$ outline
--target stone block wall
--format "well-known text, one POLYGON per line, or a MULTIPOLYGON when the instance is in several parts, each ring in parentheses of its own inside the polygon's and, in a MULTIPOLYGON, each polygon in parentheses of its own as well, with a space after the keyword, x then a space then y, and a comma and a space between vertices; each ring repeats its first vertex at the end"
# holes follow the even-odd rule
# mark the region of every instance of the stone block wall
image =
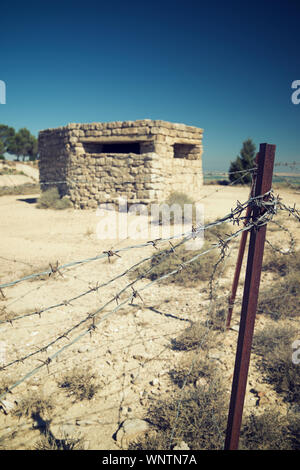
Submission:
POLYGON ((55 185, 62 196, 68 195, 75 208, 96 208, 100 203, 107 202, 117 203, 120 196, 128 198, 128 203, 138 203, 149 204, 153 202, 163 202, 173 190, 183 192, 196 200, 199 196, 199 191, 203 183, 202 164, 202 140, 203 130, 196 127, 162 121, 145 119, 136 121, 82 124, 72 124, 54 129, 47 129, 39 133, 39 160, 40 182, 42 190, 55 185))

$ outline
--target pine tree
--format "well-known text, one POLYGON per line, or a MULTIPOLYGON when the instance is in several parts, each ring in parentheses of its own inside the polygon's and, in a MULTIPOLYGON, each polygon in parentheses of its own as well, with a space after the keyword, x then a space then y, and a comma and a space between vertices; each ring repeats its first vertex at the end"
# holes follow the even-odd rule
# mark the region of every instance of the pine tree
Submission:
POLYGON ((27 156, 31 160, 36 159, 37 155, 37 139, 30 133, 28 129, 23 128, 16 132, 15 134, 11 139, 8 147, 7 152, 16 156, 18 161, 22 155, 24 161, 27 156))
POLYGON ((231 182, 237 181, 239 179, 240 184, 249 184, 252 180, 251 173, 232 173, 235 172, 239 172, 253 168, 254 164, 256 147, 254 143, 253 143, 251 139, 247 139, 247 140, 243 142, 243 146, 241 150, 239 155, 234 162, 231 162, 229 170, 229 178, 231 182))
POLYGON ((15 134, 15 132, 14 128, 8 126, 3 124, 0 124, 0 153, 1 159, 5 159, 4 154, 9 151, 8 150, 9 145, 15 134))

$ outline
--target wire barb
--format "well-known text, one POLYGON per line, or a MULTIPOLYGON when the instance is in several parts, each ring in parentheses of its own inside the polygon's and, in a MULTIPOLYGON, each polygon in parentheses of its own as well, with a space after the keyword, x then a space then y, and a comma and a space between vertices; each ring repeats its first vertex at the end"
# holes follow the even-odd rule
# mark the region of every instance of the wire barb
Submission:
POLYGON ((116 256, 120 258, 122 257, 117 253, 111 250, 107 250, 109 251, 104 251, 102 252, 108 256, 108 260, 110 264, 110 258, 114 256, 116 256))
POLYGON ((50 268, 49 277, 57 273, 62 277, 63 277, 63 275, 60 270, 59 267, 59 262, 57 261, 54 267, 50 262, 49 265, 50 268))

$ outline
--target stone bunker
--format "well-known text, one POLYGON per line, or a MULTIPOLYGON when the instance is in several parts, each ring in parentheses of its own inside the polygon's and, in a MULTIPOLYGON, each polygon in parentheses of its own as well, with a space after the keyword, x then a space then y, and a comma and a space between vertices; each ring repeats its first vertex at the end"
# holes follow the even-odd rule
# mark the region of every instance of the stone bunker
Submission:
POLYGON ((175 191, 187 193, 191 198, 197 199, 203 182, 202 165, 202 140, 203 130, 197 127, 157 120, 146 119, 134 121, 80 124, 74 123, 62 127, 40 131, 38 140, 39 144, 39 168, 41 189, 45 190, 53 186, 57 187, 61 196, 67 195, 76 209, 97 208, 100 203, 118 203, 119 197, 126 198, 129 205, 134 203, 151 204, 165 201, 170 193, 175 191))

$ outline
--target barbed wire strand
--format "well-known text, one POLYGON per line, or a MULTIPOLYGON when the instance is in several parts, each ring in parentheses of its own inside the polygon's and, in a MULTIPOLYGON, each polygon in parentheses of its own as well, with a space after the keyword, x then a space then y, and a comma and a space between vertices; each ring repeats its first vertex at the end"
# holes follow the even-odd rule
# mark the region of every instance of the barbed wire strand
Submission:
MULTIPOLYGON (((0 289, 2 289, 13 286, 21 282, 37 277, 48 275, 50 276, 57 273, 61 275, 61 271, 67 268, 99 260, 109 256, 117 255, 121 252, 139 248, 143 248, 148 246, 162 243, 183 237, 191 235, 192 231, 187 231, 170 237, 151 240, 145 243, 138 244, 120 248, 112 252, 105 251, 99 255, 81 260, 73 261, 59 266, 58 263, 54 266, 50 263, 50 269, 28 275, 16 280, 0 284, 0 289)), ((207 224, 208 228, 210 226, 221 224, 229 219, 233 219, 235 215, 240 214, 248 205, 253 203, 260 198, 265 196, 251 197, 249 200, 242 204, 238 200, 236 208, 224 217, 219 219, 213 223, 207 224)), ((202 225, 201 228, 203 230, 202 225)))
MULTIPOLYGON (((132 303, 133 298, 139 296, 141 299, 140 293, 154 284, 180 272, 185 267, 200 257, 206 254, 216 248, 222 246, 246 230, 250 230, 254 227, 258 228, 260 226, 265 225, 268 221, 267 214, 271 213, 271 217, 274 214, 270 203, 265 204, 261 199, 260 205, 266 207, 266 212, 262 215, 254 222, 249 223, 233 234, 212 247, 198 254, 186 261, 180 264, 178 268, 153 280, 144 286, 140 288, 138 293, 132 286, 142 277, 140 276, 135 280, 130 283, 120 291, 120 294, 130 287, 132 287, 133 291, 132 295, 118 305, 112 310, 104 315, 95 324, 95 316, 101 312, 112 302, 116 300, 116 296, 114 297, 103 305, 92 314, 89 315, 42 349, 39 352, 45 351, 56 342, 66 337, 70 341, 40 365, 20 379, 0 396, 0 401, 10 391, 11 391, 38 371, 45 365, 48 367, 52 360, 65 350, 78 341, 84 336, 91 333, 97 326, 129 302, 132 303), (72 340, 71 341, 68 337, 68 334, 90 319, 92 320, 92 325, 72 340)), ((34 352, 26 357, 13 362, 22 362, 27 358, 32 356, 38 352, 34 352)), ((259 200, 256 200, 251 202, 257 205, 259 200)), ((4 369, 13 363, 1 367, 4 369)), ((169 255, 170 253, 174 250, 170 250, 169 255)))

